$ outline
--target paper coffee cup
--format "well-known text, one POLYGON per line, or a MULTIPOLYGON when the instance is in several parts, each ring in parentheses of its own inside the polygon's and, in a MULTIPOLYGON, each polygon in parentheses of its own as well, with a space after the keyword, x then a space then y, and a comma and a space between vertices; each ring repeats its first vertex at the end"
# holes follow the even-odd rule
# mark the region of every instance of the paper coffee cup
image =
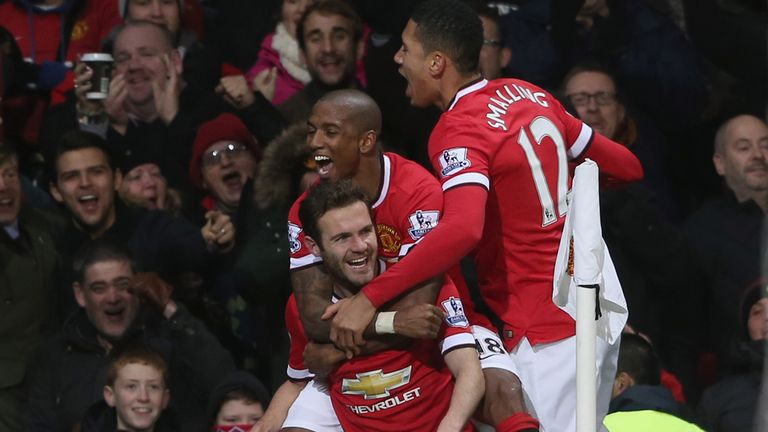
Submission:
POLYGON ((86 99, 93 100, 101 100, 107 98, 112 71, 113 63, 113 59, 111 55, 107 53, 86 53, 81 56, 81 61, 87 65, 92 70, 91 85, 91 89, 85 95, 86 99))

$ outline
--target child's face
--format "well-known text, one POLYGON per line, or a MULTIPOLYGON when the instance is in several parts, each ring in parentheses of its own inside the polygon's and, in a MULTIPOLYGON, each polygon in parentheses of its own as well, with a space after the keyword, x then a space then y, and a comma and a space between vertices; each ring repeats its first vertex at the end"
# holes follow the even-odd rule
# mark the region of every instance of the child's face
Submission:
POLYGON ((229 400, 222 405, 217 416, 216 421, 216 425, 254 424, 263 416, 264 412, 260 402, 247 403, 242 400, 229 400))
POLYGON ((143 364, 133 363, 125 366, 119 371, 113 387, 105 386, 104 391, 104 398, 109 406, 116 408, 118 420, 118 429, 130 432, 151 430, 161 413, 167 405, 169 400, 169 392, 165 386, 161 372, 153 367, 143 364))
POLYGON ((306 8, 313 3, 313 0, 283 0, 281 16, 282 22, 288 31, 292 36, 296 37, 296 27, 302 16, 306 8))

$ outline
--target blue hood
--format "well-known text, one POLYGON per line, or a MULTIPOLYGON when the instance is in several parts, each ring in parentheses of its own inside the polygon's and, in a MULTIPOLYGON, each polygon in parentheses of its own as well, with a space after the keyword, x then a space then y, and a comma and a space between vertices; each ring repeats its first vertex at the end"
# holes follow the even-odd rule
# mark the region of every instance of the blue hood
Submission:
POLYGON ((651 410, 664 412, 676 416, 680 416, 680 407, 669 390, 662 386, 636 385, 629 388, 611 401, 609 407, 609 413, 628 411, 651 410))

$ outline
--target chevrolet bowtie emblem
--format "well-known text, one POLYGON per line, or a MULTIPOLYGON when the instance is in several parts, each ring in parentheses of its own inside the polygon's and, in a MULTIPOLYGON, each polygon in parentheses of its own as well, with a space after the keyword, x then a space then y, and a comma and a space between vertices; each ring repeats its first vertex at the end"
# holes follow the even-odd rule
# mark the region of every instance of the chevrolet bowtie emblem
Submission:
POLYGON ((390 396, 389 390, 395 389, 408 383, 410 379, 412 365, 400 370, 385 374, 382 373, 382 369, 363 373, 356 374, 357 379, 344 378, 342 384, 342 394, 364 395, 365 400, 390 396))

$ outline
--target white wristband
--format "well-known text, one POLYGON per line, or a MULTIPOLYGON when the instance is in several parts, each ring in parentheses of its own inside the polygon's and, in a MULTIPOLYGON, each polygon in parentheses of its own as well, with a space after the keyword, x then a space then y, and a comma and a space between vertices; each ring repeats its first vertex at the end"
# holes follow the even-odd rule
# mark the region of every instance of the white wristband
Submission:
POLYGON ((375 332, 378 334, 395 334, 394 325, 394 318, 396 311, 392 312, 379 312, 376 319, 375 324, 375 332))

